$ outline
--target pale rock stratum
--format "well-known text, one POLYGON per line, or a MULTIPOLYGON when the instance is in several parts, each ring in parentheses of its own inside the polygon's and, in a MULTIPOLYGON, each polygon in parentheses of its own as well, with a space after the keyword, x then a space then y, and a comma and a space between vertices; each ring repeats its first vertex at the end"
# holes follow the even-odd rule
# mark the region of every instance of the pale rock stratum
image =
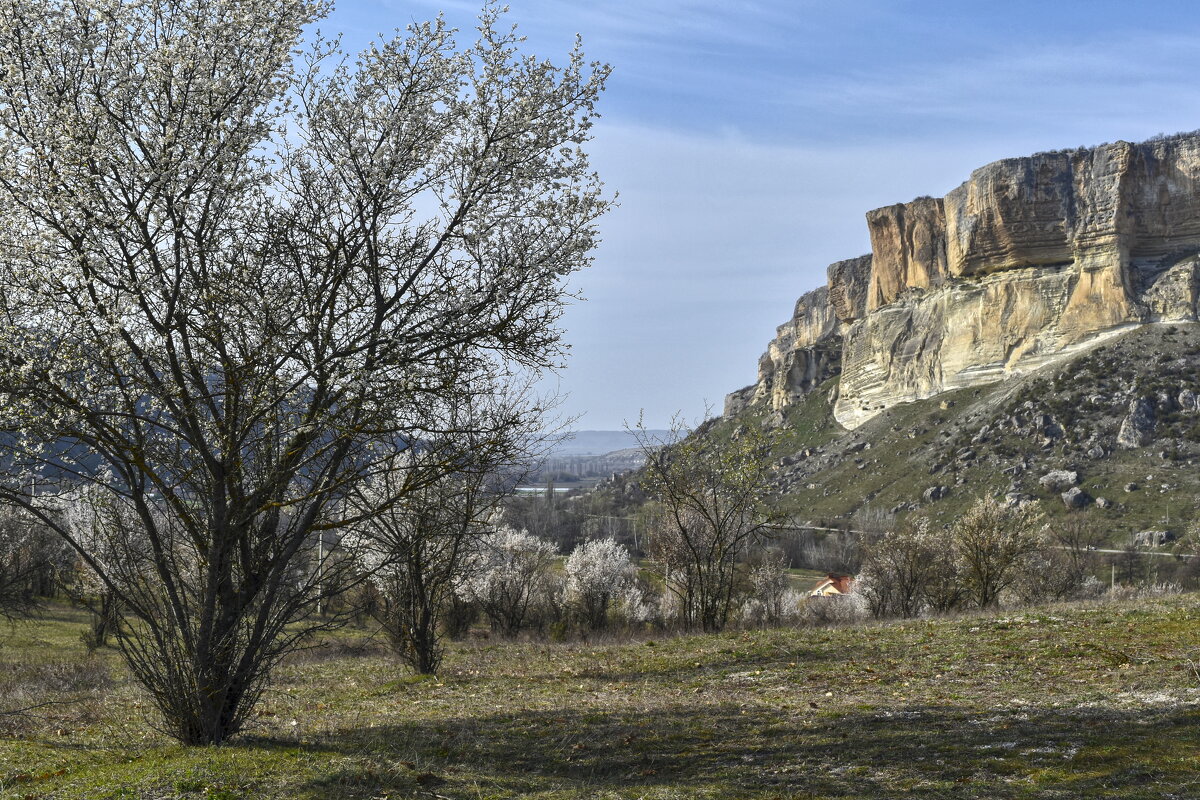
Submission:
POLYGON ((805 295, 760 360, 757 383, 727 397, 727 415, 757 404, 778 412, 840 371, 834 417, 852 429, 890 406, 1031 371, 1148 322, 1196 322, 1200 267, 1200 132, 1132 144, 1125 142, 999 161, 975 170, 967 181, 941 199, 924 198, 871 211, 866 215, 873 254, 830 265, 827 286, 805 295))

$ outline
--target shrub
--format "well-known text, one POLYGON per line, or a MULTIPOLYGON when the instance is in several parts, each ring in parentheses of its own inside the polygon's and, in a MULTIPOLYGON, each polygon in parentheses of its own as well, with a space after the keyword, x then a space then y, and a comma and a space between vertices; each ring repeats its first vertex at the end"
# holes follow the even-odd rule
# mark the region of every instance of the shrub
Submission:
POLYGON ((609 615, 614 599, 622 596, 628 586, 636 576, 636 569, 632 563, 627 549, 611 538, 583 542, 575 548, 567 559, 564 570, 566 575, 565 592, 567 605, 586 629, 599 630, 607 627, 609 615))
POLYGON ((869 604, 861 594, 854 593, 824 597, 808 597, 799 605, 799 622, 804 625, 819 626, 833 626, 853 624, 866 619, 870 612, 869 604))
POLYGON ((460 592, 473 600, 490 621, 494 630, 513 637, 529 623, 539 626, 545 624, 557 605, 559 592, 552 573, 556 552, 555 546, 524 531, 503 527, 484 535, 472 556, 467 578, 461 583, 460 592))
POLYGON ((958 605, 962 598, 962 585, 958 562, 943 533, 935 533, 926 517, 907 518, 895 531, 884 532, 865 544, 864 564, 856 588, 875 617, 917 617, 927 608, 945 611, 958 605))

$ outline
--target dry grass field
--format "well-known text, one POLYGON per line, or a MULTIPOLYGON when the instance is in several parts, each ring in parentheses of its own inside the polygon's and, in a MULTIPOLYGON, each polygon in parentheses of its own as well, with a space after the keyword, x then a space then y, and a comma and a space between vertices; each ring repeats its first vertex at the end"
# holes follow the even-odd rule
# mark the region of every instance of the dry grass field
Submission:
POLYGON ((47 703, 26 715, 0 718, 0 798, 39 798, 433 798, 1200 798, 1200 596, 1183 596, 831 629, 782 629, 598 644, 473 641, 454 645, 438 679, 411 678, 366 631, 352 629, 288 660, 276 673, 252 729, 224 748, 182 748, 154 730, 154 714, 111 650, 89 657, 78 639, 86 619, 78 610, 53 606, 38 620, 5 628, 0 639, 0 701, 5 709, 47 703))

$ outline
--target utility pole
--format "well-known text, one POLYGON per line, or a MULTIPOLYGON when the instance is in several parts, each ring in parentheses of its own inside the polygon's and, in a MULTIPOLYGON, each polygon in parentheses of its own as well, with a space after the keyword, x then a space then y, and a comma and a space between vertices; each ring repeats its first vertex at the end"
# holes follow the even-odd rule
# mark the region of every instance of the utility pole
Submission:
POLYGON ((323 546, 324 533, 323 531, 318 534, 318 553, 317 576, 316 586, 318 591, 317 604, 316 608, 318 617, 322 615, 323 607, 323 591, 322 587, 324 551, 323 546))

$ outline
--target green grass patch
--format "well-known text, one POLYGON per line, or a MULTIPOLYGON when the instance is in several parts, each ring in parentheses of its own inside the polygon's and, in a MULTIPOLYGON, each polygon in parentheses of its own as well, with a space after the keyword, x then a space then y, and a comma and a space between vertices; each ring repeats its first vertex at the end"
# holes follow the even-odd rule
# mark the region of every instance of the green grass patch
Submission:
MULTIPOLYGON (((295 657, 279 669, 249 731, 221 748, 184 748, 155 732, 152 709, 118 664, 103 687, 43 687, 41 697, 60 703, 12 728, 0 742, 0 798, 362 798, 403 797, 502 798, 853 797, 1138 798, 1200 795, 1199 596, 1166 599, 1051 607, 1029 611, 832 629, 780 629, 599 645, 480 641, 453 645, 442 675, 415 680, 382 651, 327 646, 320 657, 295 657)), ((13 627, 0 650, 0 664, 71 663, 88 659, 76 635, 84 618, 57 607, 42 620, 13 627)))

